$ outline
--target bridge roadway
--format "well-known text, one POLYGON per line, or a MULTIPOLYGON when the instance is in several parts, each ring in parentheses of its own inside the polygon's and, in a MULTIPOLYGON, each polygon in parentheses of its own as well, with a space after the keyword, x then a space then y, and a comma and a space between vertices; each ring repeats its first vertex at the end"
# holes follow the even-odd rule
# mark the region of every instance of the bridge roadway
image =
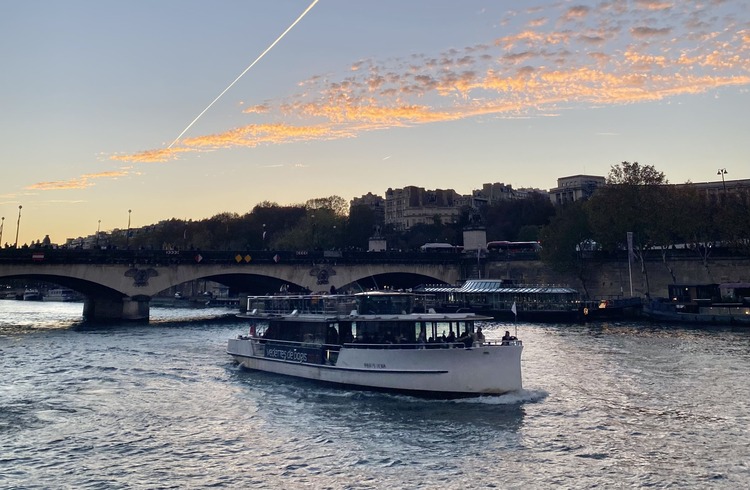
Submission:
POLYGON ((195 251, 36 249, 0 249, 0 279, 19 279, 48 282, 72 289, 84 295, 83 317, 88 321, 133 320, 148 321, 150 298, 184 282, 206 279, 228 286, 233 291, 245 294, 265 294, 279 290, 284 284, 290 292, 301 291, 357 290, 372 287, 408 288, 424 283, 438 283, 455 284, 459 279, 475 275, 478 264, 477 258, 457 253, 436 252, 426 253, 367 252, 195 251))

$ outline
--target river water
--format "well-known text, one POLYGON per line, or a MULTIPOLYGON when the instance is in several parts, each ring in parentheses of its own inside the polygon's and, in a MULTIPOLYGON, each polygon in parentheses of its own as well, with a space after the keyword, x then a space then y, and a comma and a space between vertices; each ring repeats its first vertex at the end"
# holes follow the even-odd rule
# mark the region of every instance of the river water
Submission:
MULTIPOLYGON (((86 327, 80 323, 82 304, 0 301, 0 488, 349 488, 353 489, 410 488, 750 488, 750 330, 680 328, 632 323, 607 323, 588 325, 518 325, 518 335, 525 343, 522 364, 525 390, 510 395, 455 401, 429 401, 400 395, 347 391, 238 368, 225 353, 225 340, 247 330, 244 323, 231 317, 220 321, 207 318, 223 311, 152 309, 151 324, 86 327)), ((513 326, 498 324, 484 330, 491 339, 513 326)))

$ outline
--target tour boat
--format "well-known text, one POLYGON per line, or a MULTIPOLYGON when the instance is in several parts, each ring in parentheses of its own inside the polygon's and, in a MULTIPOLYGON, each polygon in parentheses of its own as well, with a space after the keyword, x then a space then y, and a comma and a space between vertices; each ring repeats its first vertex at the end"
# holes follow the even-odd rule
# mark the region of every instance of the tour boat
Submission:
POLYGON ((726 283, 722 284, 668 284, 668 297, 652 299, 643 304, 643 316, 652 321, 691 324, 734 325, 750 326, 750 283, 726 283))
POLYGON ((440 314, 429 308, 424 295, 391 291, 374 291, 348 295, 250 296, 247 300, 247 311, 238 316, 250 320, 249 333, 228 341, 227 353, 246 368, 362 389, 393 391, 423 396, 445 398, 502 394, 522 389, 521 363, 522 341, 506 336, 499 341, 486 341, 481 331, 481 324, 491 318, 469 313, 440 314))
POLYGON ((489 316, 498 321, 510 321, 519 320, 531 322, 573 322, 582 320, 588 312, 581 311, 581 297, 578 291, 569 287, 553 285, 532 285, 518 284, 511 280, 503 279, 470 279, 460 286, 438 285, 420 285, 414 291, 435 296, 436 302, 436 310, 445 312, 466 311, 489 316))
POLYGON ((44 294, 43 299, 44 301, 61 302, 69 302, 80 301, 82 297, 80 294, 73 290, 65 288, 55 288, 49 290, 44 294))
POLYGON ((23 293, 23 301, 42 301, 42 294, 38 289, 34 288, 26 288, 23 293))

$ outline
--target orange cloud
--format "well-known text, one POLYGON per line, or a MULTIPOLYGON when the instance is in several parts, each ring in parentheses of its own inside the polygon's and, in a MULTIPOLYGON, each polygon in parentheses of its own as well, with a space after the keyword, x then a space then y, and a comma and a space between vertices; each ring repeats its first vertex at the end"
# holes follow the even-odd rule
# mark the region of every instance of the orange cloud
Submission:
POLYGON ((168 148, 149 150, 127 155, 116 155, 111 157, 113 160, 129 162, 152 163, 159 163, 177 159, 179 154, 189 151, 188 149, 181 147, 174 147, 172 148, 168 148))
POLYGON ((95 185, 94 180, 104 178, 115 178, 128 175, 130 172, 130 168, 124 168, 119 170, 94 173, 84 174, 76 178, 63 181, 52 181, 35 183, 26 187, 29 190, 59 190, 82 189, 95 185))
POLYGON ((587 6, 580 5, 578 6, 574 6, 568 9, 565 13, 562 18, 563 21, 571 21, 583 18, 589 13, 591 9, 587 6))
POLYGON ((95 185, 87 179, 82 177, 77 178, 71 179, 64 181, 55 181, 41 182, 27 186, 26 189, 31 190, 58 190, 81 189, 95 185))
POLYGON ((185 147, 183 151, 199 148, 215 149, 237 147, 255 147, 261 144, 277 144, 300 141, 331 139, 351 136, 344 131, 334 129, 327 125, 294 126, 283 124, 264 124, 262 125, 249 125, 241 128, 237 128, 221 133, 184 139, 182 143, 185 147))
POLYGON ((663 28, 655 28, 643 26, 632 27, 631 31, 632 35, 637 38, 646 38, 654 36, 660 36, 667 35, 673 30, 669 27, 663 28))
POLYGON ((657 0, 636 0, 636 5, 640 8, 656 11, 659 10, 666 10, 672 8, 673 4, 669 2, 657 0))

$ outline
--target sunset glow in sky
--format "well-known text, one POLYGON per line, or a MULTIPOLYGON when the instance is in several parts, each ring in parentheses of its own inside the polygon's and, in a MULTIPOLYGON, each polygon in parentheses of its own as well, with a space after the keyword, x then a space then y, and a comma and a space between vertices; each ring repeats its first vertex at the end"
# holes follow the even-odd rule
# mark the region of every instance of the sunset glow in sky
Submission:
POLYGON ((517 2, 461 0, 368 1, 320 0, 266 54, 261 54, 313 4, 312 0, 115 2, 20 0, 3 3, 0 28, 4 75, 0 76, 0 163, 0 214, 5 217, 2 243, 14 241, 19 205, 23 205, 19 244, 50 236, 55 243, 92 233, 126 227, 130 208, 133 228, 172 218, 203 219, 224 211, 244 214, 263 201, 292 204, 337 194, 345 199, 411 185, 466 194, 490 181, 549 190, 559 177, 584 173, 606 176, 611 166, 626 160, 656 166, 672 183, 716 181, 718 168, 727 168, 726 179, 750 179, 750 2, 738 0, 677 1, 673 0, 517 2), (232 86, 196 119, 235 80, 232 86))

